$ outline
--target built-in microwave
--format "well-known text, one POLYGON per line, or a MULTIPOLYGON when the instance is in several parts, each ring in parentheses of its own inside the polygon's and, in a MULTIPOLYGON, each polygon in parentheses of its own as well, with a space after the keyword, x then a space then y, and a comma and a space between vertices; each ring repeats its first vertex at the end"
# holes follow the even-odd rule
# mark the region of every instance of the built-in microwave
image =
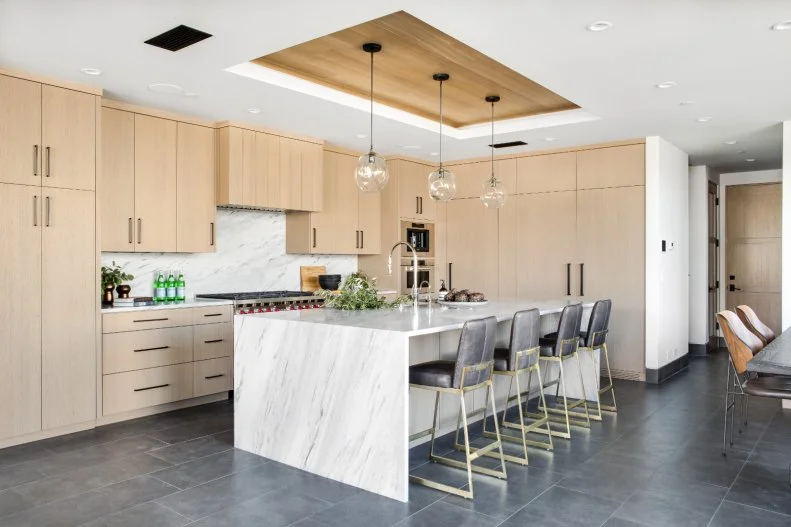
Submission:
MULTIPOLYGON (((434 251, 435 240, 434 239, 434 224, 430 223, 421 223, 409 221, 401 221, 401 241, 408 243, 414 247, 419 257, 432 258, 435 256, 434 251)), ((411 251, 406 246, 402 246, 402 257, 412 257, 411 251)))
MULTIPOLYGON (((424 282, 428 283, 432 290, 436 290, 437 286, 434 282, 434 273, 435 269, 432 261, 418 260, 417 281, 418 286, 424 282)), ((413 263, 411 258, 408 263, 405 258, 401 263, 401 280, 402 294, 411 294, 416 275, 413 271, 413 263)), ((424 283, 424 288, 427 286, 424 283)))

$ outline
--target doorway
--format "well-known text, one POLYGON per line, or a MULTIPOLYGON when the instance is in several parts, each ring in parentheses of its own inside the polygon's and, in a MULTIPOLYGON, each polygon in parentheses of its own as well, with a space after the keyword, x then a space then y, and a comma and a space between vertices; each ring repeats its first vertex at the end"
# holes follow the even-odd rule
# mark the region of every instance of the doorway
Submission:
POLYGON ((781 323, 781 229, 782 207, 782 184, 778 183, 735 185, 727 187, 726 228, 726 267, 727 277, 726 308, 731 309, 738 305, 745 304, 751 306, 762 321, 779 334, 781 323))

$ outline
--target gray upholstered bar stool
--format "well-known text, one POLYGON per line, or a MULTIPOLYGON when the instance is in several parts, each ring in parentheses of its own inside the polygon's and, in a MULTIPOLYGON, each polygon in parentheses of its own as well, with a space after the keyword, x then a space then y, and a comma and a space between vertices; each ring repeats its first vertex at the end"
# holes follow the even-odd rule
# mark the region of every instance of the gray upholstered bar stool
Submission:
MULTIPOLYGON (((540 348, 539 344, 540 330, 540 313, 538 308, 516 312, 512 320, 509 348, 496 348, 494 352, 494 374, 498 376, 510 377, 509 389, 501 423, 504 430, 500 436, 501 440, 522 444, 523 456, 504 455, 505 460, 524 465, 528 465, 528 445, 548 450, 553 450, 551 431, 549 424, 549 416, 544 408, 544 415, 526 425, 522 405, 524 395, 524 403, 528 402, 534 371, 542 407, 545 405, 541 373, 539 363, 540 348), (507 421, 508 406, 513 400, 517 401, 518 422, 507 421), (527 439, 527 434, 533 432, 542 427, 548 438, 546 442, 527 439), (522 392, 519 377, 527 373, 527 390, 522 392), (520 432, 518 437, 504 433, 506 428, 520 432), (515 383, 517 392, 511 395, 515 383)), ((485 410, 484 415, 483 436, 496 439, 496 433, 486 429, 487 414, 485 410)), ((493 421, 497 421, 496 414, 493 421)))
MULTIPOLYGON (((472 471, 506 479, 506 470, 499 430, 495 422, 495 440, 486 446, 477 449, 470 447, 468 420, 464 397, 466 393, 478 390, 487 390, 487 398, 490 402, 492 412, 496 415, 492 378, 497 321, 494 316, 466 322, 462 328, 458 348, 458 355, 455 361, 443 360, 431 361, 410 366, 409 373, 410 387, 434 391, 436 393, 433 419, 431 428, 410 436, 410 442, 431 434, 430 460, 457 468, 466 469, 468 478, 468 491, 421 477, 410 475, 410 481, 469 499, 473 498, 472 471), (434 444, 438 427, 438 417, 439 397, 441 393, 453 394, 459 398, 460 410, 457 431, 463 425, 465 462, 434 454, 434 444), (499 449, 499 458, 501 462, 501 470, 494 470, 489 468, 473 465, 472 461, 496 449, 499 449)), ((473 412, 473 416, 481 412, 473 412)))
MULTIPOLYGON (((580 332, 580 345, 577 352, 589 352, 594 366, 593 377, 594 386, 599 386, 600 371, 596 371, 594 358, 596 349, 601 351, 606 368, 608 385, 596 389, 596 413, 589 413, 590 419, 602 421, 602 411, 617 412, 617 407, 606 342, 612 305, 612 300, 606 299, 595 302, 590 315, 587 330, 580 332), (601 405, 601 397, 609 391, 612 401, 612 405, 601 405)), ((557 332, 545 336, 543 341, 548 342, 557 338, 557 332)), ((580 412, 571 412, 571 416, 585 417, 580 412)))
MULTIPOLYGON (((540 338, 540 361, 546 364, 544 375, 546 376, 549 364, 554 363, 558 365, 558 377, 550 382, 544 382, 543 387, 556 386, 555 402, 551 408, 547 405, 543 407, 549 414, 550 421, 566 425, 563 430, 551 429, 551 435, 567 439, 571 439, 571 425, 590 428, 590 420, 588 409, 587 400, 584 396, 570 404, 566 394, 566 379, 563 363, 576 357, 578 364, 581 392, 585 393, 584 383, 578 351, 582 312, 582 304, 572 304, 565 307, 561 314, 556 338, 550 339, 540 338), (584 407, 584 413, 572 414, 570 410, 580 406, 584 407), (559 398, 562 402, 562 406, 558 407, 559 398), (562 399, 560 395, 562 387, 562 399)), ((528 413, 530 417, 540 418, 542 414, 528 413)))

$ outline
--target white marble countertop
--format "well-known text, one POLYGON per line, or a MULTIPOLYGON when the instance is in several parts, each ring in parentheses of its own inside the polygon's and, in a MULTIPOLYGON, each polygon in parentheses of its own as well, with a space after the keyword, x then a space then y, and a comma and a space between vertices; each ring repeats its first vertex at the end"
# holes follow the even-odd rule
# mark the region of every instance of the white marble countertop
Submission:
POLYGON ((193 299, 195 298, 176 303, 160 304, 148 306, 128 306, 108 307, 102 308, 102 314, 141 311, 145 311, 169 309, 189 308, 210 306, 227 305, 233 305, 233 300, 193 299))
POLYGON ((491 316, 495 316, 498 321, 510 320, 517 311, 534 308, 538 308, 542 315, 558 313, 568 304, 583 302, 584 307, 591 307, 595 300, 582 297, 563 297, 555 300, 518 300, 512 299, 494 300, 483 306, 464 308, 452 308, 434 304, 431 309, 423 305, 415 311, 411 304, 407 305, 400 309, 391 309, 356 311, 345 311, 327 308, 298 311, 285 311, 272 313, 239 315, 245 317, 283 320, 319 324, 364 328, 406 333, 409 337, 459 329, 469 320, 491 316))

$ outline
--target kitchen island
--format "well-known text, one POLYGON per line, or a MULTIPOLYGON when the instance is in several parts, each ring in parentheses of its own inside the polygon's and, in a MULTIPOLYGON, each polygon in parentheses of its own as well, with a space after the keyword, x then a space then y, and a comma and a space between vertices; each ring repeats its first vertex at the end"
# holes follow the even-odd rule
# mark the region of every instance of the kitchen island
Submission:
MULTIPOLYGON (((438 359, 454 359, 460 331, 465 321, 493 315, 498 319, 498 346, 507 345, 511 319, 516 311, 538 307, 542 315, 542 334, 555 330, 560 312, 569 303, 584 302, 584 325, 593 303, 582 298, 566 297, 552 301, 491 301, 485 306, 458 309, 439 306, 366 311, 340 311, 331 308, 236 316, 234 333, 235 447, 319 475, 402 501, 408 501, 408 435, 430 427, 433 410, 433 393, 408 388, 408 365, 438 359)), ((458 402, 440 397, 440 434, 455 430, 458 402)), ((566 368, 569 397, 581 395, 575 363, 566 368)), ((495 381, 497 408, 502 411, 508 383, 495 381)), ((483 392, 467 394, 469 409, 482 408, 485 401, 483 392)), ((594 367, 598 374, 598 357, 582 363, 589 380, 594 367)), ((590 400, 597 386, 585 386, 590 400)))

